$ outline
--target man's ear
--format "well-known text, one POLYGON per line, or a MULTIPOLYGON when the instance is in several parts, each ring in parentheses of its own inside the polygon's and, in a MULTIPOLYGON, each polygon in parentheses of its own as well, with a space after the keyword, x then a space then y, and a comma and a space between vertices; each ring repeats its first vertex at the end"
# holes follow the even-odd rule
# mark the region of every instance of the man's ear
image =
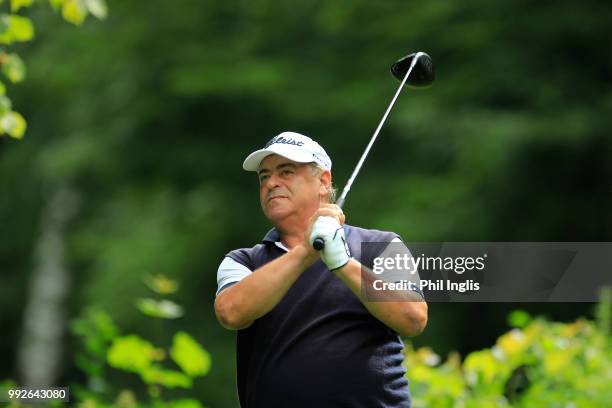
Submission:
POLYGON ((328 170, 322 170, 318 176, 320 183, 321 183, 320 192, 319 194, 323 196, 327 196, 330 188, 331 188, 332 181, 331 172, 328 170))

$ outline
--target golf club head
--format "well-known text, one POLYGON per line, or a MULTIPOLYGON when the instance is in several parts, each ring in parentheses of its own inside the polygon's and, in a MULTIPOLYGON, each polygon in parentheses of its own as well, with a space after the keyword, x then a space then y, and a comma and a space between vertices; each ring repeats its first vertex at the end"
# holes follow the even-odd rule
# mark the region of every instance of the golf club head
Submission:
POLYGON ((428 54, 421 52, 413 53, 403 57, 394 63, 391 67, 391 74, 400 81, 402 81, 410 67, 411 63, 418 54, 418 59, 409 77, 406 82, 406 85, 414 87, 423 87, 431 85, 435 78, 432 60, 428 54))

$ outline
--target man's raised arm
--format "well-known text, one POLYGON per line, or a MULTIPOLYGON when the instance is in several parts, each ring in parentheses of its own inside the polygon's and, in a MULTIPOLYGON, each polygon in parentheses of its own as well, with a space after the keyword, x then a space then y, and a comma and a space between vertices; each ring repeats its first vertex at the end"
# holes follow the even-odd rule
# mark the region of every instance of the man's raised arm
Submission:
POLYGON ((218 320, 222 326, 230 330, 237 330, 249 327, 253 321, 267 313, 276 306, 303 271, 313 264, 319 257, 317 253, 302 244, 296 246, 283 255, 255 270, 233 285, 221 290, 215 300, 215 312, 218 320))

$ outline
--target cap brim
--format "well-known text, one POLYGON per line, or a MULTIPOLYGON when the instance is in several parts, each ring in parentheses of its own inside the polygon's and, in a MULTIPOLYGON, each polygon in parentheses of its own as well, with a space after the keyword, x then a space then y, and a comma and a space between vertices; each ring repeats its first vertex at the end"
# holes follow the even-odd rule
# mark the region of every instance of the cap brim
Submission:
POLYGON ((307 163, 316 161, 307 153, 303 154, 292 151, 285 151, 282 145, 274 148, 267 148, 258 150, 250 154, 243 162, 243 169, 247 171, 258 171, 262 160, 268 156, 274 154, 282 156, 290 160, 300 163, 307 163))
POLYGON ((275 154, 267 149, 260 149, 250 154, 244 161, 243 165, 243 169, 247 171, 258 171, 259 165, 263 159, 269 155, 275 154))

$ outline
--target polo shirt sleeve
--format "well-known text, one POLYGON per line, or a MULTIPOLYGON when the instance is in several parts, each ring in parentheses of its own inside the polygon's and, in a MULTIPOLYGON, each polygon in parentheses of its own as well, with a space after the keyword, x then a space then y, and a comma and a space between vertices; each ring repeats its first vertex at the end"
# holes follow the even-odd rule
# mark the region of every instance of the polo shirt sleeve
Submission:
POLYGON ((420 277, 413 255, 401 239, 396 236, 377 258, 384 260, 389 258, 395 261, 399 260, 399 262, 393 262, 394 267, 386 269, 378 277, 386 283, 410 282, 413 291, 417 293, 420 297, 424 299, 424 295, 420 287, 420 277))
POLYGON ((217 295, 224 289, 240 281, 245 277, 252 273, 250 269, 228 256, 223 259, 223 260, 219 266, 217 273, 217 280, 218 288, 215 295, 217 295))

